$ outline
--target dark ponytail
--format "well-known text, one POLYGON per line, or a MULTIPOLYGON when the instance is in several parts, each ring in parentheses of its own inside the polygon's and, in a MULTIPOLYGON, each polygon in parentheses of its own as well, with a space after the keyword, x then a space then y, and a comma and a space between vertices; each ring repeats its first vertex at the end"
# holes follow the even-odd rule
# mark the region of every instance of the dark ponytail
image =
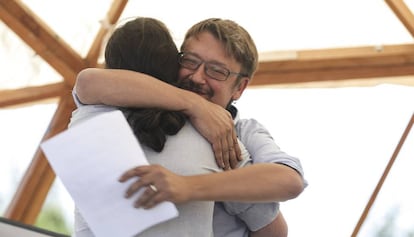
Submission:
MULTIPOLYGON (((178 59, 178 50, 166 26, 161 22, 152 18, 139 17, 116 29, 106 45, 105 54, 106 67, 114 69, 127 69, 147 74, 157 78, 167 83, 172 84, 176 82, 179 68, 178 59)), ((142 109, 136 108, 120 108, 134 132, 139 141, 149 147, 158 152, 163 150, 168 135, 175 135, 184 125, 186 121, 185 115, 181 112, 147 108, 142 109)))

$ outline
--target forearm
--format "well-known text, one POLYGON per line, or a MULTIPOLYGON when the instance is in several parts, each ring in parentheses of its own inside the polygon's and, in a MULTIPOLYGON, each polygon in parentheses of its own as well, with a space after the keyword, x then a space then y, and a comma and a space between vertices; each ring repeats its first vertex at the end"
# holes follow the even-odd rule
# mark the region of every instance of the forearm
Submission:
POLYGON ((220 106, 209 101, 193 92, 181 89, 161 81, 145 74, 132 71, 124 70, 89 68, 81 71, 78 75, 76 84, 74 89, 80 101, 85 104, 103 104, 122 107, 151 108, 156 108, 174 111, 180 111, 187 115, 193 125, 213 146, 214 152, 219 164, 229 169, 229 160, 237 160, 237 154, 227 152, 236 139, 232 117, 225 109, 220 106))
POLYGON ((189 176, 187 180, 190 188, 192 190, 190 200, 206 200, 229 201, 255 202, 284 201, 297 197, 303 190, 304 186, 303 181, 299 174, 289 167, 283 165, 273 164, 257 164, 234 170, 214 174, 194 176, 189 176))
POLYGON ((193 101, 198 100, 199 96, 191 92, 177 88, 145 74, 126 70, 117 70, 105 69, 89 68, 82 71, 78 74, 75 90, 81 102, 87 104, 103 104, 115 106, 130 107, 152 107, 170 110, 188 112, 194 105, 193 101))

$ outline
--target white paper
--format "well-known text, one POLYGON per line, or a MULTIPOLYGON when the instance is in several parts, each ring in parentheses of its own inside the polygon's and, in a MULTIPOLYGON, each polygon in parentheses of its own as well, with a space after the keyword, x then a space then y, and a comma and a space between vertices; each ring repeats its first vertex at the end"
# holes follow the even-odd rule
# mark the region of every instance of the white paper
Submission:
POLYGON ((51 166, 70 194, 91 229, 97 237, 130 237, 155 224, 168 220, 177 216, 179 212, 171 202, 164 202, 149 210, 133 208, 133 202, 137 196, 127 199, 123 196, 130 182, 120 183, 118 179, 124 171, 136 166, 148 164, 143 152, 133 133, 123 115, 120 111, 113 111, 96 116, 65 131, 42 143, 41 146, 51 166))

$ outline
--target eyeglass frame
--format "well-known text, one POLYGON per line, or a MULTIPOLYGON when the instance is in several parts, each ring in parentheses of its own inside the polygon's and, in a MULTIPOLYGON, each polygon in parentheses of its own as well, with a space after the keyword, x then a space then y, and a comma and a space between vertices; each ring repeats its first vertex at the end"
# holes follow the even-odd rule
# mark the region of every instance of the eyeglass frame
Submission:
POLYGON ((193 53, 187 52, 179 52, 178 55, 178 61, 181 66, 187 69, 195 71, 204 63, 204 73, 211 78, 215 80, 221 81, 225 81, 232 75, 236 75, 239 77, 247 77, 247 75, 240 72, 234 72, 228 69, 227 68, 216 63, 206 61, 200 58, 200 57, 193 53), (182 63, 182 59, 183 59, 185 55, 191 55, 193 60, 194 59, 198 60, 197 62, 193 61, 197 64, 195 65, 197 66, 193 67, 189 65, 185 65, 182 63), (215 72, 220 73, 225 72, 226 74, 224 79, 219 79, 214 76, 212 76, 210 72, 215 72), (217 71, 219 70, 214 70, 214 68, 217 68, 222 69, 222 72, 217 71))

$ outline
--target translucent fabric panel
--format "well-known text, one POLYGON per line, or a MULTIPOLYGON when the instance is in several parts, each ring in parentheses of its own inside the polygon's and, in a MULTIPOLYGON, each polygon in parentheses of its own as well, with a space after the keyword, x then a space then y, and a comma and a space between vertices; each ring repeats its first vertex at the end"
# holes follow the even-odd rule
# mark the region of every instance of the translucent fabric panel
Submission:
MULTIPOLYGON (((353 231, 407 124, 413 112, 414 90, 412 86, 384 85, 365 87, 291 89, 287 88, 271 89, 249 89, 237 103, 242 118, 254 118, 263 123, 271 132, 275 141, 284 151, 301 159, 309 185, 299 197, 281 204, 281 209, 289 225, 289 236, 296 237, 304 236, 339 237, 350 237, 353 231)), ((412 231, 412 196, 408 196, 413 174, 408 172, 414 166, 413 139, 406 143, 399 164, 392 169, 390 178, 376 203, 377 209, 372 216, 374 221, 382 224, 387 216, 397 209, 402 216, 395 225, 407 225, 407 215, 411 226, 406 229, 412 231)), ((367 224, 370 232, 378 231, 381 226, 376 224, 367 224)), ((371 234, 359 236, 377 236, 371 234)))
POLYGON ((46 104, 40 104, 17 108, 0 109, 0 142, 1 146, 0 153, 0 171, 1 175, 0 184, 0 213, 4 213, 20 183, 23 176, 34 155, 55 111, 56 107, 56 103, 50 103, 46 104))
POLYGON ((31 86, 37 86, 62 81, 62 77, 47 63, 39 56, 9 28, 2 22, 0 22, 0 63, 3 67, 0 71, 0 90, 21 88, 31 86))
POLYGON ((92 43, 95 39, 96 35, 102 24, 106 24, 105 19, 107 12, 108 12, 113 1, 111 0, 92 0, 84 1, 80 0, 64 1, 42 0, 41 4, 38 0, 24 0, 23 2, 54 31, 62 39, 83 57, 85 57, 90 48, 92 43))
POLYGON ((412 42, 412 37, 385 2, 376 0, 350 0, 346 1, 338 0, 318 0, 314 1, 298 0, 284 1, 280 0, 268 2, 264 1, 257 1, 253 4, 240 4, 236 1, 226 1, 214 0, 202 5, 202 11, 199 5, 190 0, 170 1, 155 0, 146 2, 138 1, 129 1, 122 18, 141 15, 159 18, 166 23, 173 33, 180 45, 187 29, 196 22, 209 17, 220 17, 235 20, 249 31, 257 44, 259 51, 291 50, 359 46, 393 44, 412 42))

